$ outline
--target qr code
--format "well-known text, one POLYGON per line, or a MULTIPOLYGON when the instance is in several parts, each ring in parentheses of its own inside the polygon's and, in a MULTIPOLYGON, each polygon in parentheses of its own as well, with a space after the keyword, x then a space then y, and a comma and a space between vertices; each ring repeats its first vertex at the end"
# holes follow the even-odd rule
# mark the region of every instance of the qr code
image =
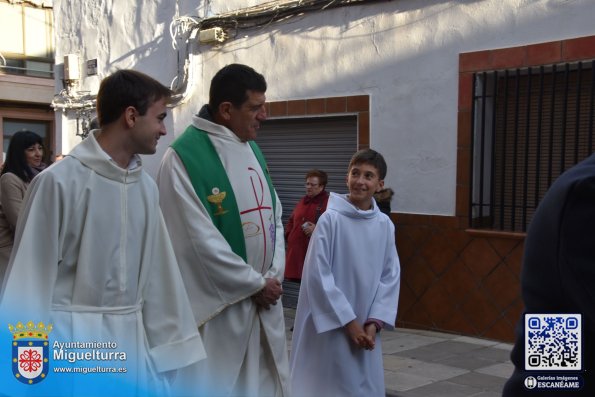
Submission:
POLYGON ((581 314, 525 314, 525 370, 582 370, 581 321, 581 314))

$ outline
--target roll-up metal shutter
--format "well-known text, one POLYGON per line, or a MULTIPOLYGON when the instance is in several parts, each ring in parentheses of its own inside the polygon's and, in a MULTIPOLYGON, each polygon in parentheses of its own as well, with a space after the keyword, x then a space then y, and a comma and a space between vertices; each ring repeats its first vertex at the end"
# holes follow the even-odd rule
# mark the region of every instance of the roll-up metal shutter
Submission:
POLYGON ((283 206, 283 223, 285 224, 298 201, 305 195, 305 175, 311 168, 317 168, 326 172, 329 178, 326 190, 330 192, 347 193, 346 181, 347 169, 351 157, 357 149, 357 115, 348 116, 278 119, 268 120, 262 124, 256 140, 265 155, 274 185, 283 206))

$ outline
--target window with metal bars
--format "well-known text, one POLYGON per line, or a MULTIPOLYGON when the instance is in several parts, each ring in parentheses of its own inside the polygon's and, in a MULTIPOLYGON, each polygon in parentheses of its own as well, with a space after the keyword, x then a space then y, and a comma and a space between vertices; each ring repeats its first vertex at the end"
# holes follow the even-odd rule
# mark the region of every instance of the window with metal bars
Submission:
POLYGON ((512 232, 525 232, 539 202, 553 182, 560 174, 592 153, 594 142, 593 135, 595 95, 595 59, 587 62, 569 63, 499 71, 475 72, 473 88, 472 147, 470 224, 472 228, 512 232))

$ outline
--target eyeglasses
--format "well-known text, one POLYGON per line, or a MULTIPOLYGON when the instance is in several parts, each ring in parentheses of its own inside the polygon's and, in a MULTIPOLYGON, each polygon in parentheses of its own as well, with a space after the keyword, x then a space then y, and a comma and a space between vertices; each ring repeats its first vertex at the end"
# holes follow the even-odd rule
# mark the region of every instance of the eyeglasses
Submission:
POLYGON ((304 185, 306 188, 311 187, 318 187, 319 185, 320 184, 305 183, 305 185, 304 185))

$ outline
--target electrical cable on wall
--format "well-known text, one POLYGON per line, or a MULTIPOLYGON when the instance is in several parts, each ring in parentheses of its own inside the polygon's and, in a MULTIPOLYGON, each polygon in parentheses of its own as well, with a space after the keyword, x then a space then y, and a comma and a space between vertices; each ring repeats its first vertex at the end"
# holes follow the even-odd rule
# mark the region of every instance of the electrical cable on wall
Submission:
POLYGON ((307 13, 326 10, 334 8, 367 4, 381 2, 386 2, 391 0, 293 0, 289 1, 275 1, 230 12, 207 18, 192 17, 186 16, 180 17, 180 23, 187 24, 186 29, 193 29, 206 30, 212 28, 219 28, 226 32, 236 32, 240 30, 250 29, 268 26, 272 23, 286 20, 296 16, 301 16, 307 13))
MULTIPOLYGON (((266 27, 276 22, 285 22, 294 17, 301 16, 311 12, 322 11, 334 8, 372 3, 391 0, 293 0, 289 1, 274 1, 206 18, 201 18, 197 16, 176 16, 170 24, 169 29, 173 49, 177 51, 178 57, 178 68, 177 73, 170 85, 173 92, 171 107, 185 103, 190 97, 193 91, 195 80, 193 62, 198 44, 220 45, 230 39, 235 38, 240 30, 256 29, 266 27)), ((55 95, 50 106, 56 111, 75 111, 77 123, 77 136, 86 137, 89 131, 88 126, 93 115, 96 102, 96 95, 92 95, 87 92, 77 90, 81 80, 80 67, 78 56, 74 54, 67 54, 65 58, 65 75, 63 81, 65 88, 55 95)), ((0 53, 0 58, 4 64, 7 63, 0 53)))
POLYGON ((174 92, 172 107, 185 103, 190 96, 194 83, 192 62, 194 43, 220 45, 229 39, 235 38, 240 30, 256 29, 266 27, 276 22, 284 22, 296 16, 302 16, 307 13, 326 10, 334 8, 367 4, 371 3, 386 2, 392 0, 293 0, 289 1, 274 1, 202 19, 197 16, 182 16, 173 19, 170 25, 170 32, 173 47, 178 53, 178 70, 177 75, 172 81, 171 87, 174 92), (180 49, 179 43, 183 43, 184 49, 180 49))

